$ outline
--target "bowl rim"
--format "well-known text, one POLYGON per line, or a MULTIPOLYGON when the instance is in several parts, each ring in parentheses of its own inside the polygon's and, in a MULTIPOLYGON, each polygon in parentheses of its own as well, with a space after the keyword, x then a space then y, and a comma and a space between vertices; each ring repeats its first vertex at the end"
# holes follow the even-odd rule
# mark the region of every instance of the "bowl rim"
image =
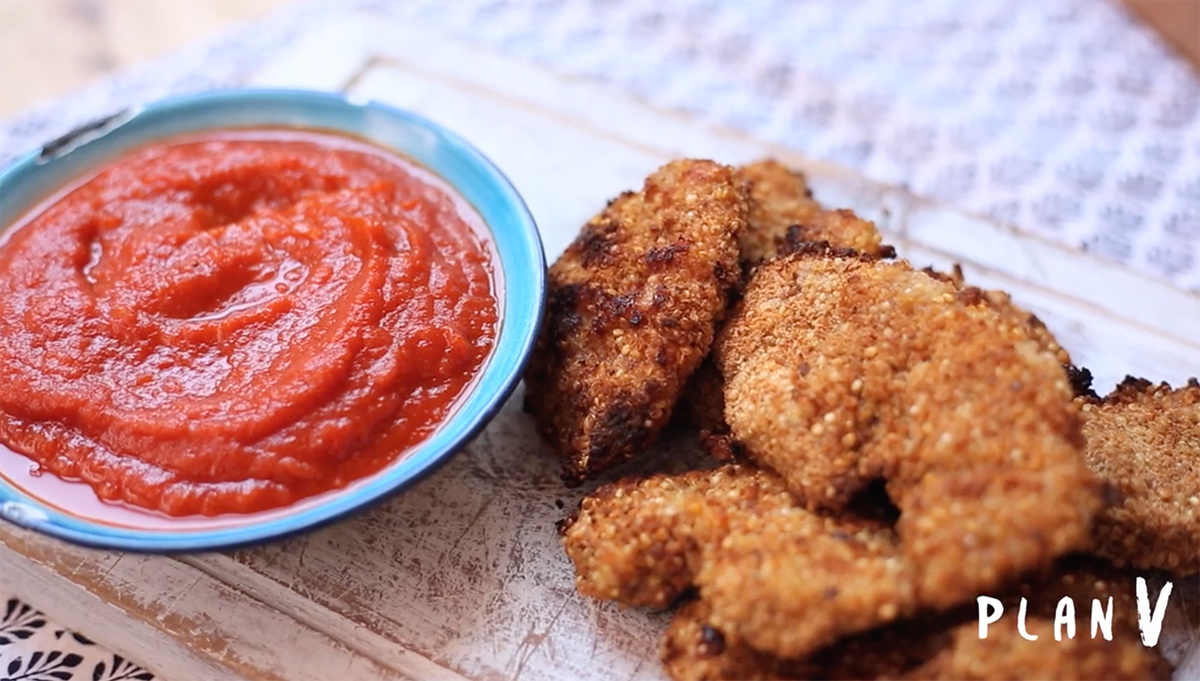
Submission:
MULTIPOLYGON (((498 202, 488 210, 472 201, 465 189, 409 150, 388 144, 367 132, 328 121, 306 128, 345 134, 410 158, 439 177, 464 198, 482 218, 495 251, 501 283, 498 297, 501 308, 496 342, 485 363, 450 414, 434 432, 404 456, 378 472, 351 483, 356 488, 330 492, 331 497, 293 514, 231 526, 192 531, 152 530, 111 525, 58 510, 0 476, 0 517, 18 526, 84 546, 140 553, 170 553, 239 548, 283 539, 314 530, 386 501, 444 465, 467 445, 503 407, 517 387, 533 350, 543 319, 547 293, 545 253, 536 222, 516 188, 500 168, 462 136, 424 116, 375 100, 357 100, 338 93, 302 89, 236 88, 174 96, 139 105, 81 127, 21 157, 0 172, 0 191, 23 175, 49 165, 98 140, 113 135, 132 135, 134 148, 187 133, 157 134, 139 132, 137 123, 156 116, 186 116, 209 106, 252 106, 256 104, 332 107, 354 116, 382 115, 394 122, 432 135, 437 147, 466 163, 466 170, 484 180, 498 202), (509 271, 510 262, 501 257, 501 236, 487 215, 507 212, 518 229, 505 231, 517 258, 528 261, 533 272, 509 271), (480 395, 487 378, 495 384, 489 393, 480 395)), ((248 126, 209 124, 188 128, 188 132, 243 128, 304 128, 303 124, 267 123, 248 126)), ((129 151, 124 150, 95 162, 82 164, 72 176, 76 178, 129 151)), ((14 216, 15 221, 63 187, 51 187, 14 216)), ((14 223, 4 224, 0 214, 0 235, 14 223)))

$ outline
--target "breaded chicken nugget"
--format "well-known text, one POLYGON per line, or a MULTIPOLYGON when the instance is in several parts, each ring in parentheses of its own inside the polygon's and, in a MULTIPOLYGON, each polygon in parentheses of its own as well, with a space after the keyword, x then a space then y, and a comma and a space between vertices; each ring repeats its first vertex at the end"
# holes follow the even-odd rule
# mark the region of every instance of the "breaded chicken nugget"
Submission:
POLYGON ((713 470, 624 480, 605 486, 584 500, 576 517, 564 531, 564 546, 575 566, 577 588, 585 595, 632 605, 665 607, 694 585, 711 608, 714 626, 760 649, 789 658, 810 653, 848 633, 864 630, 912 612, 915 607, 911 566, 901 558, 894 532, 882 523, 845 513, 840 519, 821 516, 797 506, 777 474, 745 466, 729 465, 713 470))
MULTIPOLYGON (((1143 645, 1139 628, 1136 589, 1137 578, 1155 576, 1123 569, 1095 557, 1076 555, 1062 559, 1049 569, 1026 577, 1002 594, 1005 610, 1003 617, 989 627, 987 639, 980 639, 977 608, 964 608, 943 647, 925 662, 905 673, 904 678, 954 681, 979 679, 1148 680, 1171 678, 1172 667, 1160 647, 1148 648, 1143 645), (1074 605, 1075 635, 1064 634, 1060 642, 1054 635, 1056 614, 1061 598, 1068 597, 1074 605), (1101 609, 1111 607, 1112 621, 1111 642, 1098 633, 1093 638, 1091 618, 1093 598, 1099 601, 1101 609), (1027 602, 1026 631, 1038 637, 1034 642, 1021 637, 1016 625, 1021 597, 1027 602)), ((1179 589, 1168 604, 1165 622, 1187 622, 1189 608, 1179 589)))
POLYGON ((738 243, 741 262, 747 270, 776 256, 776 243, 786 237, 789 226, 806 223, 823 210, 819 203, 813 199, 805 175, 791 170, 773 159, 766 159, 736 168, 736 176, 748 192, 749 208, 747 228, 739 234, 738 243))
POLYGON ((792 492, 810 508, 837 511, 874 479, 886 479, 888 493, 902 513, 897 527, 907 559, 920 567, 918 599, 932 607, 949 607, 1086 544, 1091 520, 1101 504, 1097 485, 1082 461, 1080 424, 1066 373, 1056 357, 1031 336, 1028 328, 953 286, 902 263, 801 252, 766 264, 758 270, 718 343, 717 359, 725 379, 726 419, 752 459, 782 474, 792 492))
MULTIPOLYGON (((871 221, 861 219, 849 210, 826 211, 813 199, 803 174, 789 169, 775 160, 764 160, 739 167, 735 174, 748 190, 749 210, 746 228, 738 236, 740 262, 747 277, 753 268, 776 257, 778 251, 785 254, 811 243, 824 243, 834 248, 849 249, 870 257, 894 257, 894 249, 882 244, 882 237, 871 221)), ((711 359, 706 359, 693 375, 684 391, 679 406, 681 421, 701 431, 720 433, 728 431, 724 419, 723 383, 720 373, 711 359)))
POLYGON ((890 246, 880 244, 880 236, 873 222, 861 218, 848 208, 818 212, 807 223, 790 226, 782 238, 776 238, 777 256, 785 256, 797 251, 817 246, 824 247, 869 258, 889 259, 895 257, 895 250, 890 246))
POLYGON ((1200 572, 1200 382, 1193 378, 1187 385, 1173 390, 1168 384, 1154 385, 1148 381, 1129 377, 1104 399, 1079 398, 1084 417, 1085 457, 1088 465, 1116 491, 1120 500, 1099 514, 1093 527, 1094 550, 1118 563, 1144 568, 1161 568, 1182 576, 1200 572))
POLYGON ((850 210, 825 211, 813 198, 803 174, 789 169, 777 161, 768 159, 739 167, 736 172, 737 178, 745 183, 749 196, 749 216, 747 228, 738 238, 741 261, 746 268, 752 267, 774 258, 781 243, 792 248, 799 242, 826 242, 836 247, 851 249, 868 256, 883 257, 891 253, 890 247, 882 245, 881 236, 873 223, 859 218, 850 210))
POLYGON ((659 654, 670 676, 680 681, 716 681, 724 679, 1029 679, 1169 679, 1172 668, 1156 650, 1143 648, 1137 630, 1133 575, 1098 561, 1073 557, 1062 561, 1046 576, 1025 580, 1006 593, 1004 617, 990 625, 987 639, 979 640, 977 608, 972 604, 943 615, 924 614, 845 638, 811 656, 787 659, 756 650, 738 638, 726 634, 714 625, 711 606, 700 599, 682 606, 663 636, 659 654), (1093 597, 1104 603, 1113 598, 1113 641, 1090 638, 1090 604, 1093 597), (1074 598, 1077 637, 1059 642, 1053 638, 1055 608, 1063 595, 1074 598), (1040 636, 1035 643, 1020 638, 1016 626, 1019 597, 1028 598, 1026 630, 1040 636))
POLYGON ((706 557, 695 578, 701 595, 713 608, 712 620, 719 629, 748 642, 753 647, 788 658, 803 655, 829 644, 847 633, 859 632, 914 612, 917 605, 915 584, 917 567, 902 556, 896 534, 890 527, 845 513, 836 518, 818 515, 798 506, 789 506, 765 515, 752 508, 729 523, 730 531, 706 557))
POLYGON ((591 220, 549 271, 548 313, 526 376, 527 404, 544 438, 563 459, 564 479, 574 484, 648 447, 667 420, 685 382, 710 349, 716 321, 725 314, 729 289, 739 280, 737 236, 746 222, 746 202, 730 168, 706 160, 685 160, 669 163, 648 177, 641 192, 623 194, 591 220))
POLYGON ((1009 294, 1003 291, 978 289, 974 287, 963 287, 968 291, 978 291, 982 298, 981 300, 998 312, 1001 316, 1025 325, 1030 337, 1041 346, 1042 351, 1052 354, 1061 365, 1071 365, 1071 359, 1069 353, 1060 345, 1054 336, 1040 319, 1032 313, 1016 305, 1009 294))
POLYGON ((780 681, 788 679, 819 678, 819 670, 804 657, 790 660, 753 649, 743 641, 725 634, 711 623, 711 606, 704 600, 691 600, 680 607, 662 638, 659 651, 661 660, 669 676, 677 681, 722 681, 728 679, 747 681, 780 681))
MULTIPOLYGON (((950 628, 939 618, 928 622, 907 622, 846 639, 810 658, 784 659, 755 650, 741 641, 727 637, 694 612, 705 605, 697 600, 678 612, 660 644, 660 656, 670 677, 679 681, 842 679, 889 679, 936 680, 1053 679, 1059 681, 1150 681, 1171 679, 1171 667, 1161 656, 1143 646, 1136 635, 1118 635, 1111 641, 1079 633, 1074 639, 1053 640, 1054 619, 1045 617, 1027 617, 1026 626, 1041 633, 1035 642, 1019 637, 1012 614, 993 625, 987 639, 979 639, 977 622, 961 621, 950 628)), ((1088 623, 1080 618, 1076 627, 1084 633, 1088 623)))
POLYGON ((1003 291, 982 289, 967 285, 960 266, 956 265, 951 273, 943 273, 927 267, 920 270, 936 279, 952 283, 964 292, 959 294, 961 298, 974 304, 982 303, 990 306, 1002 316, 1015 323, 1025 324, 1031 336, 1044 350, 1053 354, 1060 363, 1070 366, 1071 360, 1067 351, 1058 344, 1057 340, 1041 320, 1034 314, 1016 305, 1009 294, 1003 291))
POLYGON ((1163 658, 1143 646, 1136 636, 1114 637, 1112 641, 1081 635, 1057 642, 1052 635, 1054 619, 1032 617, 1027 620, 1028 628, 1043 632, 1036 641, 1028 641, 1020 637, 1012 623, 983 639, 979 639, 977 623, 964 623, 951 630, 949 644, 927 662, 905 674, 902 678, 937 681, 988 681, 996 679, 1053 679, 1057 681, 1129 681, 1171 679, 1171 670, 1163 658))
POLYGON ((643 479, 627 478, 602 486, 582 500, 578 511, 564 522, 561 529, 564 547, 575 568, 577 589, 581 594, 602 600, 611 600, 626 605, 666 608, 694 585, 696 569, 701 559, 701 545, 719 532, 711 523, 720 521, 705 498, 714 485, 726 486, 728 495, 761 496, 761 486, 754 483, 748 469, 729 467, 709 473, 698 471, 675 476, 660 474, 643 479))

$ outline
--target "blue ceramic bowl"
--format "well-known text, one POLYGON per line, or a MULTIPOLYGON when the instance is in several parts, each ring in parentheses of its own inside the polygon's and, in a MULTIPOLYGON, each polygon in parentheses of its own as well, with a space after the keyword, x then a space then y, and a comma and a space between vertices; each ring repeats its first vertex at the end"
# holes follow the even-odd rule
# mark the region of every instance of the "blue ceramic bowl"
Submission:
MULTIPOLYGON (((496 344, 480 375, 449 419, 432 436, 388 467, 343 489, 275 511, 228 518, 220 523, 191 523, 149 514, 147 524, 105 522, 62 506, 70 501, 55 495, 56 506, 45 502, 0 475, 0 516, 21 526, 81 544, 114 549, 147 552, 199 551, 250 544, 307 530, 385 499, 444 463, 486 425, 514 390, 537 335, 545 297, 545 262, 537 227, 518 193, 499 170, 465 140, 426 118, 376 103, 356 104, 334 94, 276 90, 236 90, 180 97, 129 110, 76 131, 28 155, 0 173, 0 233, 62 186, 131 150, 164 138, 213 129, 262 128, 295 128, 324 130, 351 135, 412 158, 454 186, 486 221, 499 259, 500 327, 496 344)), ((76 493, 91 491, 78 482, 76 493)))

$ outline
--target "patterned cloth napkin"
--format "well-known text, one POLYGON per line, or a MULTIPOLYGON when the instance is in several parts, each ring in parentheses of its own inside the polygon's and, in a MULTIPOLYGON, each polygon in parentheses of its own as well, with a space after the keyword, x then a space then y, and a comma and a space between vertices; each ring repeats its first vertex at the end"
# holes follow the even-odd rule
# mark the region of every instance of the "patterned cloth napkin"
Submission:
POLYGON ((371 13, 374 21, 415 23, 568 73, 610 82, 656 105, 679 109, 844 166, 1076 248, 1088 250, 1184 288, 1200 292, 1200 75, 1114 0, 768 0, 735 3, 701 0, 644 3, 633 0, 437 0, 324 2, 299 7, 211 43, 93 87, 65 101, 47 104, 0 126, 0 164, 82 122, 141 100, 239 83, 271 53, 337 14, 371 13))
MULTIPOLYGON (((596 0, 411 0, 406 2, 321 0, 298 6, 161 61, 117 76, 0 124, 0 167, 79 124, 133 104, 174 94, 244 83, 264 60, 306 32, 342 15, 371 14, 373 22, 411 22, 567 73, 606 81, 658 106, 671 107, 844 166, 1075 248, 1085 249, 1182 288, 1200 292, 1200 76, 1114 0, 762 0, 757 2, 596 0)), ((148 673, 60 628, 18 600, 9 598, 0 631, 0 679, 149 679, 148 673)))

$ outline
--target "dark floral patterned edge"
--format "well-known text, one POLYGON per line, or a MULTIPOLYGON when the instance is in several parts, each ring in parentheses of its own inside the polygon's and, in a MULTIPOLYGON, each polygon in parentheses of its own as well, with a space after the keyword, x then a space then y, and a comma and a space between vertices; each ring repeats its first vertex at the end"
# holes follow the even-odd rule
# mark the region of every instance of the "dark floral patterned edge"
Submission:
POLYGON ((14 597, 7 597, 0 623, 0 681, 70 681, 90 679, 94 681, 153 681, 154 674, 119 655, 105 650, 83 635, 57 626, 42 612, 14 597))

